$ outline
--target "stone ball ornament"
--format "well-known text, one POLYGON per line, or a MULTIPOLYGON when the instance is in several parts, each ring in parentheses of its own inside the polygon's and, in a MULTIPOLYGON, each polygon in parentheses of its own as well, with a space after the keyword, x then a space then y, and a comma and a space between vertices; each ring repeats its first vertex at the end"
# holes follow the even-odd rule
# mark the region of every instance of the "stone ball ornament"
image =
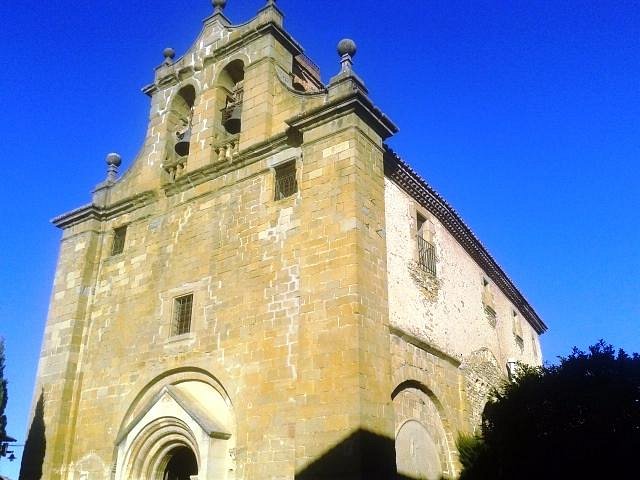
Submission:
POLYGON ((346 38, 341 40, 338 44, 337 49, 338 54, 342 57, 342 56, 347 55, 354 57, 357 51, 357 47, 355 42, 350 39, 346 38))
POLYGON ((227 0, 212 0, 212 4, 216 10, 221 10, 225 8, 227 3, 227 0))
POLYGON ((172 59, 175 57, 176 53, 174 49, 170 47, 163 49, 163 54, 164 58, 168 59, 172 59))
POLYGON ((112 166, 118 167, 122 164, 122 159, 120 155, 116 153, 109 153, 106 158, 106 161, 107 165, 112 166))

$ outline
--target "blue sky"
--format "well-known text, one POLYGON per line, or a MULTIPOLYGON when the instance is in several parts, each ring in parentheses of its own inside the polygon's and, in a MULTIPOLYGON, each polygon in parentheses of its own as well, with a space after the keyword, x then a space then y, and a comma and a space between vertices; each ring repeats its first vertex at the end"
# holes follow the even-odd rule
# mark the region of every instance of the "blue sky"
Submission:
MULTIPOLYGON (((568 352, 574 344, 583 348, 601 338, 630 351, 640 351, 640 194, 638 168, 640 157, 640 15, 639 1, 414 1, 394 2, 279 0, 288 29, 321 68, 325 82, 339 69, 335 46, 343 36, 353 37, 359 46, 354 68, 366 83, 375 102, 399 125, 401 132, 388 142, 453 204, 551 328, 541 341, 547 361, 568 352)), ((4 46, 2 57, 0 129, 4 132, 0 237, 0 335, 6 337, 9 433, 23 441, 60 235, 48 219, 90 201, 90 190, 105 177, 105 154, 120 151, 127 167, 142 144, 150 102, 139 90, 150 81, 164 47, 173 46, 180 55, 195 38, 211 7, 207 0, 90 2, 24 0, 0 3, 0 44, 4 46)), ((226 14, 237 24, 250 18, 264 2, 260 0, 229 0, 226 14)), ((19 465, 0 460, 0 473, 16 477, 19 465)))

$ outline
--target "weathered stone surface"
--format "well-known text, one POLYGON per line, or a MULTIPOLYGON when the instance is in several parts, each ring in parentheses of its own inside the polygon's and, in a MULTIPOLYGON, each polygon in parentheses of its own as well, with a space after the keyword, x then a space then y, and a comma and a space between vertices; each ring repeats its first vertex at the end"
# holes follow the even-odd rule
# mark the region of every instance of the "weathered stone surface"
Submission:
POLYGON ((63 234, 35 394, 43 397, 47 448, 43 466, 46 479, 159 479, 178 446, 191 449, 198 460, 200 479, 392 478, 396 453, 402 473, 455 476, 458 470, 454 439, 459 432, 475 429, 489 389, 506 376, 506 360, 540 363, 537 333, 527 322, 513 323, 526 318, 495 285, 489 285, 498 323, 490 326, 484 310, 483 271, 435 214, 384 174, 384 139, 396 131, 392 123, 372 105, 360 80, 345 70, 325 89, 298 46, 282 28, 282 15, 271 3, 247 24, 232 28, 220 12, 206 20, 203 32, 183 58, 161 64, 146 91, 151 97, 150 123, 143 149, 123 178, 99 185, 92 204, 55 219, 63 234), (417 262, 416 213, 427 219, 421 235, 435 247, 436 274, 425 273, 417 262), (295 161, 297 193, 275 201, 275 167, 295 161), (241 133, 228 134, 221 117, 230 95, 242 87, 241 133), (193 306, 188 333, 173 336, 175 299, 191 294, 193 306), (188 124, 192 134, 188 156, 175 157, 176 132, 188 124), (112 255, 114 228, 127 226, 123 252, 112 255))

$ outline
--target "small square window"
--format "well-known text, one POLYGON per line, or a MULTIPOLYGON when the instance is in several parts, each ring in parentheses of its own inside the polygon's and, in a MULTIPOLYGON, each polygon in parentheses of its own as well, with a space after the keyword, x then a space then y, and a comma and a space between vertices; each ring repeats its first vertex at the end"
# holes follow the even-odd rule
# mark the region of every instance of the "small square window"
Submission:
POLYGON ((127 228, 128 227, 124 226, 123 227, 115 228, 114 233, 111 252, 111 255, 116 255, 122 253, 124 250, 127 228))
POLYGON ((188 294, 174 299, 172 334, 173 336, 182 335, 190 332, 191 328, 192 311, 193 303, 193 294, 188 294))
POLYGON ((275 168, 275 200, 277 201, 293 195, 298 191, 298 187, 296 175, 296 165, 295 160, 275 168))

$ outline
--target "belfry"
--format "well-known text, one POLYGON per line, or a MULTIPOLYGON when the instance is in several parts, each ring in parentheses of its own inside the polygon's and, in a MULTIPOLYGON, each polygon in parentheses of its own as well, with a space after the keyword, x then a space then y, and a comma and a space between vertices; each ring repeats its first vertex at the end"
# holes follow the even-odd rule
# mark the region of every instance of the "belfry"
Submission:
POLYGON ((27 440, 44 446, 27 464, 41 466, 43 480, 425 479, 455 478, 459 471, 455 441, 459 433, 475 431, 489 390, 505 378, 514 362, 541 364, 539 339, 547 326, 451 206, 383 142, 399 130, 375 105, 357 71, 355 41, 339 41, 335 73, 325 85, 318 68, 284 27, 282 10, 270 0, 247 22, 235 26, 224 14, 226 0, 213 0, 213 10, 192 46, 180 57, 169 47, 144 93, 150 97, 149 124, 142 149, 126 172, 120 173, 121 156, 108 154, 106 179, 94 189, 90 203, 53 219, 62 238, 36 385, 33 423, 44 427, 27 440))

